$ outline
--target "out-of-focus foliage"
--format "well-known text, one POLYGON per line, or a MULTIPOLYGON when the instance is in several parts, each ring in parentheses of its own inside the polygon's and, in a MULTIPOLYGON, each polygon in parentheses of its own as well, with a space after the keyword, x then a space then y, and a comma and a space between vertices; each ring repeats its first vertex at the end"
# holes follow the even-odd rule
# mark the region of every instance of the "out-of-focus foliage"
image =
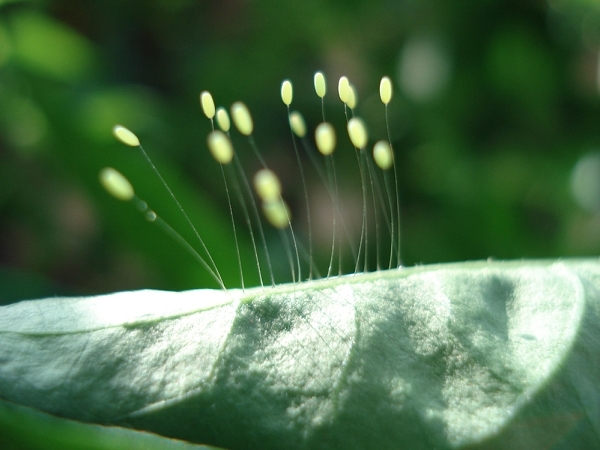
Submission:
MULTIPOLYGON (((229 287, 240 283, 222 179, 205 146, 210 125, 197 104, 199 91, 210 89, 219 107, 242 99, 254 114, 255 138, 270 166, 280 174, 300 238, 306 236, 302 189, 279 89, 284 77, 295 83, 292 108, 302 111, 310 131, 321 121, 320 103, 312 87, 312 73, 323 69, 329 84, 324 106, 341 139, 336 155, 339 173, 349 175, 340 181, 344 207, 360 210, 360 191, 355 158, 343 132, 345 119, 336 91, 338 76, 347 75, 358 91, 357 113, 366 120, 373 141, 385 137, 384 111, 377 94, 380 76, 390 75, 396 90, 390 106, 391 132, 399 169, 402 204, 403 264, 486 258, 550 257, 597 254, 600 250, 600 190, 597 163, 600 146, 600 8, 596 1, 441 1, 356 0, 166 1, 73 2, 49 1, 0 1, 0 263, 3 267, 45 276, 78 291, 98 292, 141 287, 180 289, 215 285, 208 275, 162 231, 145 222, 130 205, 117 203, 102 191, 96 180, 99 169, 110 165, 127 174, 142 197, 192 243, 194 237, 139 154, 113 140, 109 128, 120 122, 135 131, 201 232, 229 287)), ((315 245, 324 268, 330 251, 329 215, 314 213, 315 245)), ((249 175, 260 166, 245 141, 234 135, 234 142, 249 175)), ((328 208, 328 199, 317 176, 309 175, 311 204, 328 208)), ((248 238, 241 235, 247 284, 257 284, 248 238)), ((274 259, 278 257, 278 234, 269 232, 274 259)))

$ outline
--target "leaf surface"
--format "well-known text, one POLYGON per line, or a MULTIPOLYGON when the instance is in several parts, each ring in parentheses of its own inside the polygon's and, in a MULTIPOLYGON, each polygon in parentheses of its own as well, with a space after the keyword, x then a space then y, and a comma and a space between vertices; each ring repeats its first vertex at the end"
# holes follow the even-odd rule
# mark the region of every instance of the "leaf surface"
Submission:
POLYGON ((591 448, 600 448, 600 265, 597 259, 564 261, 482 262, 415 267, 263 289, 219 291, 203 290, 182 292, 136 291, 89 298, 63 298, 26 301, 0 308, 0 398, 76 421, 133 427, 180 439, 230 448, 382 448, 591 448))

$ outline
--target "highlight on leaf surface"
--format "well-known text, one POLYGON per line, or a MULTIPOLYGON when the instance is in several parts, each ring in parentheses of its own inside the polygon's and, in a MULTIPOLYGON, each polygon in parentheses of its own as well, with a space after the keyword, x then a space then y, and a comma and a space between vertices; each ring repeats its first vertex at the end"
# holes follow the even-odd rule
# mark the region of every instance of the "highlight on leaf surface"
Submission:
POLYGON ((274 227, 278 229, 283 229, 289 226, 291 222, 291 217, 289 208, 286 202, 280 197, 278 199, 270 201, 263 201, 262 206, 263 212, 268 222, 274 227))
POLYGON ((200 101, 202 108, 203 112, 207 118, 212 119, 215 115, 215 106, 213 98, 211 94, 207 91, 203 91, 200 95, 200 101))
POLYGON ((315 134, 315 139, 317 148, 321 154, 326 155, 331 155, 335 149, 336 141, 336 136, 334 127, 328 122, 323 122, 316 127, 315 134))
POLYGON ((338 92, 340 100, 344 103, 347 104, 350 94, 350 86, 348 78, 344 76, 342 76, 339 81, 338 86, 338 92))
POLYGON ((351 118, 348 123, 347 127, 349 136, 352 143, 357 149, 361 149, 365 147, 368 140, 368 136, 365 124, 360 118, 351 118))
POLYGON ((140 146, 140 142, 137 136, 133 132, 126 128, 120 125, 115 125, 112 130, 114 136, 121 142, 126 145, 134 147, 140 146))
POLYGON ((303 116, 296 111, 291 112, 289 117, 290 123, 292 130, 298 137, 303 138, 306 134, 306 125, 303 116))
POLYGON ((218 130, 215 130, 208 135, 207 141, 209 149, 213 157, 221 164, 227 164, 232 161, 233 155, 233 147, 230 140, 224 132, 218 130))
POLYGON ((281 97, 284 104, 288 106, 292 103, 293 95, 293 90, 291 82, 289 80, 285 80, 282 84, 281 89, 281 97))
POLYGON ((232 105, 231 110, 231 114, 234 124, 240 133, 246 136, 250 136, 253 131, 253 121, 250 113, 246 105, 242 102, 237 102, 232 105))
POLYGON ((111 195, 117 199, 123 201, 129 201, 134 197, 135 193, 133 187, 127 178, 118 171, 110 166, 101 170, 99 174, 99 181, 103 188, 111 195))
POLYGON ((391 101, 392 95, 392 86, 390 78, 386 76, 385 76, 381 79, 380 86, 380 98, 382 102, 386 105, 391 101))
POLYGON ((316 93, 320 98, 324 98, 326 94, 326 83, 324 75, 322 72, 319 71, 315 73, 314 78, 314 85, 316 93))
POLYGON ((381 141, 377 142, 374 146, 373 151, 373 156, 374 160, 378 167, 384 170, 389 169, 392 165, 394 160, 393 157, 393 152, 390 145, 387 141, 381 141))
POLYGON ((217 124, 222 131, 226 133, 230 130, 230 124, 231 126, 229 115, 224 107, 219 107, 216 111, 216 118, 217 124))
POLYGON ((253 180, 254 184, 254 187, 258 197, 264 202, 275 202, 281 198, 281 184, 276 174, 272 170, 264 168, 258 171, 255 175, 253 180))

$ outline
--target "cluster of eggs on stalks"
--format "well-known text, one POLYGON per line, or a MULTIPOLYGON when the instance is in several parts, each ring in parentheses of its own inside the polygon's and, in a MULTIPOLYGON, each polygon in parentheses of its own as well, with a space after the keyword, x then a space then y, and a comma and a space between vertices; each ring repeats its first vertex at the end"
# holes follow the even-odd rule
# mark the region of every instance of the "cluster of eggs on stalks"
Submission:
MULTIPOLYGON (((236 102, 231 106, 230 115, 224 107, 216 107, 212 96, 207 90, 200 93, 200 103, 203 113, 211 122, 212 129, 207 138, 207 144, 211 154, 221 167, 225 184, 236 244, 241 281, 244 287, 243 270, 237 242, 237 234, 225 169, 236 164, 238 169, 227 169, 229 177, 235 179, 236 193, 243 207, 245 219, 252 242, 260 279, 263 285, 263 272, 258 249, 262 244, 272 283, 275 284, 269 255, 254 195, 260 204, 263 217, 271 225, 280 231, 289 230, 290 235, 282 234, 294 281, 301 280, 301 250, 293 231, 290 209, 282 195, 281 183, 277 175, 267 165, 253 139, 254 123, 248 107, 242 102, 236 102), (230 137, 231 121, 240 134, 247 137, 262 167, 257 171, 249 182, 240 164, 230 137), (250 184, 254 187, 252 195, 250 184)), ((384 213, 391 238, 391 246, 389 252, 389 268, 394 260, 400 265, 399 248, 399 203, 397 189, 397 178, 393 152, 389 135, 387 108, 392 96, 392 85, 389 77, 382 77, 380 84, 380 99, 385 107, 388 139, 375 142, 371 158, 365 155, 368 139, 367 129, 362 119, 353 115, 357 98, 355 89, 346 77, 341 77, 338 84, 338 93, 346 112, 348 136, 352 144, 361 155, 357 157, 360 170, 363 195, 363 221, 358 252, 354 252, 355 272, 359 271, 362 248, 364 268, 367 271, 367 217, 368 187, 370 186, 373 201, 372 208, 377 216, 377 208, 384 213), (379 178, 373 171, 371 160, 380 170, 387 171, 393 166, 394 194, 387 185, 384 192, 377 183, 379 178), (352 111, 352 117, 348 118, 346 107, 352 111)), ((113 196, 120 200, 133 202, 149 221, 156 223, 188 249, 221 286, 225 290, 222 278, 206 245, 182 207, 144 150, 138 138, 133 132, 121 125, 113 127, 113 135, 122 143, 139 149, 175 202, 202 246, 204 257, 198 252, 139 198, 127 178, 115 169, 110 167, 102 169, 99 177, 101 185, 113 196)), ((323 121, 314 129, 314 143, 316 148, 326 160, 327 176, 323 180, 331 197, 333 206, 333 238, 330 262, 327 277, 332 274, 336 246, 341 247, 341 231, 336 232, 336 216, 339 223, 343 221, 339 210, 335 169, 332 157, 337 143, 336 133, 333 125, 325 120, 324 99, 327 91, 325 78, 322 72, 314 74, 314 88, 323 108, 323 121)), ((281 98, 288 110, 289 124, 293 135, 306 142, 307 128, 303 116, 297 111, 290 111, 293 95, 292 83, 286 79, 281 86, 281 98)), ((309 249, 302 257, 307 260, 310 271, 309 278, 319 274, 313 262, 308 198, 301 160, 294 139, 294 145, 305 192, 309 232, 309 249)), ((339 271, 341 275, 341 250, 339 250, 339 271)), ((380 269, 378 248, 377 268, 380 269)))

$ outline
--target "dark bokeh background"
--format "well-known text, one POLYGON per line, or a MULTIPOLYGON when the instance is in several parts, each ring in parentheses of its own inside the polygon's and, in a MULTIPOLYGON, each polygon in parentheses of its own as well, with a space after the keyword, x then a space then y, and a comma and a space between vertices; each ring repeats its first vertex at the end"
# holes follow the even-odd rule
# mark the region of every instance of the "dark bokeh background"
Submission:
MULTIPOLYGON (((0 1, 0 294, 3 300, 73 292, 89 293, 138 288, 183 289, 216 285, 197 263, 160 230, 145 221, 134 209, 109 197, 97 183, 98 170, 114 165, 132 180, 138 193, 193 243, 191 234, 138 153, 116 142, 109 131, 116 122, 134 129, 211 248, 228 286, 240 284, 222 178, 204 143, 211 126, 199 109, 198 93, 210 89, 218 105, 228 106, 235 100, 245 100, 254 115, 256 141, 272 167, 279 171, 302 236, 303 196, 279 89, 282 79, 291 78, 295 89, 294 108, 303 112, 311 131, 320 120, 320 105, 311 84, 314 71, 323 70, 328 78, 327 117, 336 125, 340 140, 338 155, 344 201, 361 200, 354 155, 343 132, 345 120, 336 90, 338 77, 346 74, 358 89, 358 114, 365 118, 374 140, 385 137, 384 111, 377 95, 380 77, 389 74, 396 88, 389 112, 401 183, 403 261, 405 265, 488 258, 538 258, 589 255, 600 253, 600 100, 600 8, 596 0, 475 0, 456 2, 441 0, 238 0, 204 1, 176 0, 83 2, 77 1, 0 1)), ((245 140, 234 138, 248 174, 259 167, 245 140)), ((277 267, 285 267, 285 256, 277 245, 277 234, 269 233, 277 267)), ((310 175, 311 195, 318 207, 323 185, 310 175)), ((314 242, 325 268, 329 250, 327 239, 314 242)), ((249 240, 243 236, 242 249, 248 265, 252 262, 249 240)), ((247 284, 257 284, 256 274, 248 269, 247 284)), ((313 214, 329 223, 328 214, 313 214)))

